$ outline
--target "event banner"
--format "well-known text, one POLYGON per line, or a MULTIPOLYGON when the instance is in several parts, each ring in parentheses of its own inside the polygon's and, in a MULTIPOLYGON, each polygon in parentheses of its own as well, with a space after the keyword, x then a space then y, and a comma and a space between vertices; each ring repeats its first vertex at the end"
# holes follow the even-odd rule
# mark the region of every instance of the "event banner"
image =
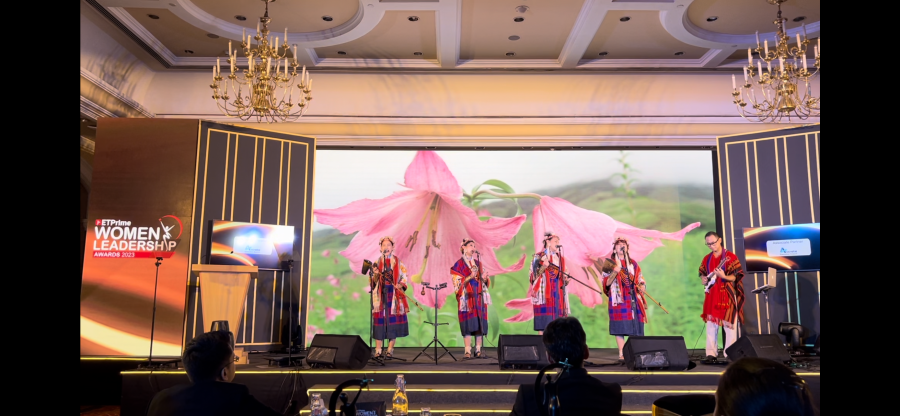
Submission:
POLYGON ((645 335, 683 335, 690 349, 703 332, 702 309, 704 294, 698 275, 699 263, 708 252, 703 234, 716 229, 713 156, 709 150, 627 151, 610 150, 500 151, 318 150, 317 154, 313 243, 306 341, 318 334, 356 334, 369 341, 372 304, 385 299, 373 299, 368 278, 361 273, 366 262, 378 260, 380 239, 391 236, 410 285, 407 291, 409 335, 397 339, 397 346, 424 347, 434 339, 435 308, 439 322, 438 337, 443 346, 463 346, 459 320, 461 301, 450 271, 461 258, 462 239, 474 239, 484 271, 492 277, 488 293, 486 346, 496 348, 499 334, 534 334, 534 290, 529 281, 529 270, 536 253, 543 249, 544 233, 556 234, 572 280, 567 286, 569 314, 580 319, 593 348, 615 348, 615 338, 609 334, 610 302, 601 282, 599 265, 610 255, 616 238, 625 237, 646 281, 647 298, 645 335), (448 284, 437 293, 423 284, 448 284))
POLYGON ((146 356, 150 353, 151 327, 155 295, 156 305, 152 352, 154 357, 177 356, 181 354, 184 321, 185 283, 189 268, 191 221, 199 120, 132 119, 100 118, 98 122, 91 194, 88 209, 88 227, 85 245, 80 314, 81 333, 80 344, 81 355, 146 356))

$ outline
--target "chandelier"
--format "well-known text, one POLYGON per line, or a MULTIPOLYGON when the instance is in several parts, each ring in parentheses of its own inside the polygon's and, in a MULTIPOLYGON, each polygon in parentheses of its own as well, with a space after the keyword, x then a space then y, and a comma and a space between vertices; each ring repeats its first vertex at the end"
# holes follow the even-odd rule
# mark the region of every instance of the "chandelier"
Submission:
POLYGON ((744 66, 744 84, 739 86, 732 74, 733 92, 733 101, 740 115, 749 121, 777 123, 785 117, 790 121, 793 117, 803 121, 811 116, 820 116, 820 99, 812 95, 809 80, 818 75, 820 64, 820 38, 812 51, 815 62, 811 73, 807 63, 807 50, 810 43, 806 35, 805 24, 802 24, 803 38, 798 31, 796 38, 796 46, 791 46, 792 40, 785 33, 785 23, 780 6, 785 0, 766 0, 769 4, 778 5, 777 17, 773 24, 777 25, 776 43, 771 50, 766 39, 761 47, 758 30, 756 33, 757 47, 754 51, 760 56, 754 66, 752 50, 748 48, 748 65, 744 66), (748 100, 752 110, 747 111, 748 100))
POLYGON ((242 35, 241 48, 248 61, 248 68, 242 71, 236 68, 238 50, 232 50, 232 45, 230 40, 227 63, 231 67, 227 76, 221 76, 219 57, 213 70, 212 97, 223 114, 246 121, 255 118, 257 122, 264 120, 269 123, 276 122, 293 121, 302 116, 309 106, 311 98, 311 81, 304 65, 298 76, 297 48, 294 44, 292 59, 286 57, 290 48, 287 44, 287 29, 285 29, 283 45, 279 46, 280 38, 269 35, 268 25, 270 21, 267 4, 276 0, 261 0, 266 2, 265 14, 257 25, 256 36, 248 36, 245 29, 242 35), (256 49, 252 47, 252 39, 256 39, 256 49), (229 94, 229 90, 234 96, 233 101, 229 94))

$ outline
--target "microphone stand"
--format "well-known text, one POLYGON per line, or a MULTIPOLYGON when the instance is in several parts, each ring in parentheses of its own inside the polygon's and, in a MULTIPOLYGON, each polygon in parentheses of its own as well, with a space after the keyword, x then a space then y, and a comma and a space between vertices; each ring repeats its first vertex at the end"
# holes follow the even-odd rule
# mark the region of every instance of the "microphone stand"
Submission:
POLYGON ((371 287, 373 282, 371 280, 373 276, 373 269, 378 266, 376 261, 371 267, 368 274, 370 278, 370 307, 369 312, 370 310, 370 327, 369 338, 370 354, 369 363, 372 363, 376 365, 385 366, 385 363, 383 359, 374 356, 373 346, 374 330, 374 316, 371 316, 374 311, 374 287, 371 287))
POLYGON ((423 349, 412 361, 414 361, 423 354, 434 359, 435 365, 437 365, 439 358, 448 353, 455 361, 459 361, 452 354, 439 340, 437 334, 439 325, 449 325, 449 323, 438 323, 438 310, 437 306, 438 302, 438 290, 448 287, 446 282, 436 286, 432 286, 426 282, 422 282, 423 287, 434 291, 435 297, 434 309, 435 313, 434 322, 425 321, 425 323, 432 324, 434 327, 434 339, 427 345, 423 349), (433 343, 434 345, 434 357, 425 352, 433 343), (439 356, 437 354, 437 346, 439 345, 443 348, 445 352, 439 356))
POLYGON ((157 365, 154 364, 152 352, 155 330, 155 318, 157 306, 158 277, 159 271, 159 267, 164 257, 158 256, 155 262, 156 270, 154 290, 153 307, 151 325, 150 344, 148 362, 144 368, 152 369, 157 368, 162 368, 165 364, 176 363, 180 361, 180 359, 163 360, 157 365))

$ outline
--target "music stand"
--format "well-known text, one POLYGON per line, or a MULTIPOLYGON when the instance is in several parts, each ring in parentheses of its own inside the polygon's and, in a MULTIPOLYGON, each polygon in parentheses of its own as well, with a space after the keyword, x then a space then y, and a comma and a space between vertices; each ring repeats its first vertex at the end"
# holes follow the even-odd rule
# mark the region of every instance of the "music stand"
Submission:
POLYGON ((434 322, 425 321, 424 323, 432 324, 434 327, 434 339, 427 345, 423 349, 412 361, 414 361, 423 354, 433 359, 436 365, 438 364, 438 360, 445 355, 449 354, 454 361, 458 361, 446 347, 439 341, 437 333, 438 333, 438 325, 449 325, 449 323, 438 323, 438 310, 437 306, 438 302, 438 291, 443 288, 447 288, 447 283, 442 283, 436 286, 432 286, 426 282, 422 282, 424 287, 434 291, 435 297, 434 309, 435 313, 434 322), (434 355, 433 357, 425 351, 434 343, 434 355), (446 351, 439 356, 437 354, 437 346, 439 345, 446 351))
POLYGON ((767 280, 765 284, 757 288, 752 290, 751 293, 758 294, 763 292, 765 299, 765 304, 767 308, 767 314, 766 312, 767 322, 767 333, 771 333, 770 320, 768 309, 769 309, 768 296, 768 291, 775 288, 777 280, 776 275, 776 270, 770 266, 767 271, 767 280))

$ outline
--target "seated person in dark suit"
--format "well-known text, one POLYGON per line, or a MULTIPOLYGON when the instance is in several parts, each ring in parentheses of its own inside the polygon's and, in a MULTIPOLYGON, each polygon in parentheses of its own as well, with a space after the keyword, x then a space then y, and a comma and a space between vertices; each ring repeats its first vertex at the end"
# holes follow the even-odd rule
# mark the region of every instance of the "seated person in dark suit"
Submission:
POLYGON ((212 415, 281 415, 251 396, 247 387, 241 384, 231 383, 235 375, 235 358, 230 331, 213 331, 198 335, 187 344, 182 356, 182 361, 191 384, 179 385, 162 390, 155 395, 148 408, 147 416, 212 415))
MULTIPOLYGON (((545 329, 542 337, 550 363, 567 361, 574 366, 558 377, 557 388, 560 414, 567 416, 588 415, 593 416, 620 415, 623 399, 621 386, 617 383, 607 383, 590 376, 583 367, 583 361, 589 357, 589 351, 586 341, 586 335, 580 322, 575 317, 562 317, 550 322, 545 329)), ((538 416, 542 414, 537 401, 533 383, 519 385, 515 403, 510 416, 538 416)))
POLYGON ((779 362, 759 357, 743 357, 731 363, 720 378, 715 394, 716 398, 714 416, 814 416, 819 414, 819 409, 806 382, 787 366, 779 362))

